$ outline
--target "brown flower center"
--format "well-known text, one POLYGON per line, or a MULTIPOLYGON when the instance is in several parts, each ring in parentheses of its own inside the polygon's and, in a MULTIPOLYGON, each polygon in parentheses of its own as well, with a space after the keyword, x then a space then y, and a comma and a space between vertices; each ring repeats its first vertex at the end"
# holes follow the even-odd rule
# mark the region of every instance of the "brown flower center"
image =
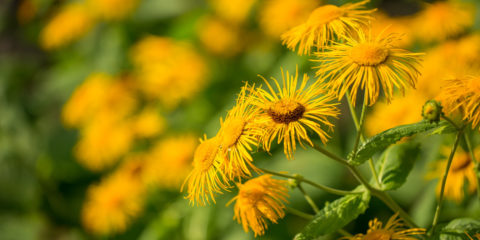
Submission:
POLYGON ((298 121, 303 115, 306 110, 303 105, 295 101, 282 99, 272 104, 272 105, 267 111, 268 115, 271 117, 274 122, 279 123, 287 124, 291 122, 298 121))
POLYGON ((354 46, 350 53, 350 58, 356 63, 361 66, 375 66, 384 62, 387 58, 389 54, 389 50, 385 48, 372 43, 361 43, 360 45, 354 46))

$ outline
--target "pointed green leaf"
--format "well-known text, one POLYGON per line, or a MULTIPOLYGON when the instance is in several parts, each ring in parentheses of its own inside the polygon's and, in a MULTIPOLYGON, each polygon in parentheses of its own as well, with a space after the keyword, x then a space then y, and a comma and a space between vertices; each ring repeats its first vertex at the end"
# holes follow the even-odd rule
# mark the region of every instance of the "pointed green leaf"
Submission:
POLYGON ((463 240, 468 239, 467 232, 472 239, 475 234, 480 233, 480 221, 475 219, 466 218, 457 219, 453 220, 441 229, 440 234, 439 240, 463 240))
POLYGON ((382 190, 391 190, 396 189, 403 185, 411 170, 415 161, 420 153, 419 144, 409 142, 390 146, 383 154, 377 163, 376 167, 382 190))
POLYGON ((426 121, 422 121, 417 123, 398 126, 394 128, 387 130, 372 137, 368 139, 363 143, 359 147, 356 153, 350 153, 348 160, 350 164, 357 165, 361 164, 372 157, 376 153, 382 151, 389 146, 397 142, 405 137, 411 136, 415 134, 424 132, 431 131, 431 133, 448 133, 456 131, 449 123, 445 121, 441 121, 438 123, 430 123, 426 121))
MULTIPOLYGON (((344 196, 325 206, 303 230, 303 231, 296 235, 294 239, 297 240, 308 240, 315 239, 316 237, 334 232, 343 227, 353 220, 355 219, 367 209, 370 198, 370 194, 366 191, 362 194, 353 194, 344 196)), ((356 191, 364 189, 362 187, 358 187, 356 191)))

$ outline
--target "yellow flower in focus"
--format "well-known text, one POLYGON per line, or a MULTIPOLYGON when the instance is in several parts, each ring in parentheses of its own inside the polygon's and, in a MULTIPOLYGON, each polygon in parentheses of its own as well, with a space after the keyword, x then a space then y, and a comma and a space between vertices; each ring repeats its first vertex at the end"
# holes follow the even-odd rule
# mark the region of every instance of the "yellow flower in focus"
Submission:
POLYGON ((377 101, 381 88, 388 102, 390 102, 394 93, 394 88, 397 88, 403 92, 409 87, 415 87, 416 82, 419 75, 420 59, 421 53, 412 53, 402 49, 397 48, 391 45, 399 37, 394 35, 372 37, 371 35, 366 35, 365 31, 360 31, 357 38, 346 38, 344 43, 336 43, 331 46, 324 47, 329 51, 315 53, 318 59, 319 64, 317 74, 322 80, 331 79, 326 85, 338 94, 338 99, 341 99, 350 89, 351 93, 351 101, 355 105, 356 101, 356 97, 360 89, 365 90, 365 104, 372 105, 377 101))
MULTIPOLYGON (((452 160, 452 163, 447 178, 444 193, 445 198, 453 200, 459 204, 465 197, 464 187, 468 184, 467 193, 471 194, 475 193, 477 185, 475 170, 475 165, 471 157, 470 153, 464 151, 460 148, 457 148, 456 152, 452 160)), ((444 175, 448 159, 445 158, 440 161, 434 162, 432 169, 426 176, 429 179, 437 178, 441 179, 444 175)), ((445 146, 442 150, 444 156, 449 156, 451 149, 445 146)), ((475 155, 478 160, 480 156, 480 148, 475 148, 475 155)), ((441 186, 441 181, 437 185, 437 196, 440 196, 441 186)))
POLYGON ((79 3, 73 3, 65 6, 55 15, 53 17, 42 30, 40 39, 42 47, 48 50, 59 48, 64 46, 78 39, 87 33, 91 28, 94 22, 86 6, 79 3))
POLYGON ((214 54, 228 57, 233 56, 240 52, 242 50, 244 37, 241 33, 239 28, 228 23, 220 19, 213 17, 206 17, 200 21, 197 31, 198 36, 200 41, 205 48, 210 52, 214 54))
POLYGON ((116 119, 115 116, 108 114, 102 114, 86 126, 80 132, 81 136, 75 147, 74 151, 75 155, 81 164, 91 170, 96 171, 102 170, 116 163, 124 154, 128 152, 133 142, 133 132, 129 125, 124 121, 116 119))
POLYGON ((133 131, 137 137, 144 138, 148 138, 157 136, 162 133, 165 129, 167 124, 165 119, 161 116, 157 109, 152 106, 147 106, 135 116, 133 117, 132 124, 133 131))
POLYGON ((110 235, 116 233, 120 233, 125 231, 133 218, 137 217, 141 214, 144 198, 143 193, 139 187, 138 182, 132 181, 127 177, 115 174, 103 180, 100 184, 90 186, 87 192, 87 196, 82 211, 82 222, 84 227, 90 232, 99 235, 110 235))
POLYGON ((260 12, 259 21, 260 26, 266 34, 272 37, 277 38, 283 33, 291 28, 296 26, 307 20, 311 12, 319 5, 319 1, 313 0, 267 0, 262 4, 260 12))
POLYGON ((204 139, 196 149, 194 155, 193 166, 193 170, 189 173, 181 187, 182 192, 186 184, 188 194, 185 198, 189 199, 191 204, 197 203, 197 205, 203 206, 210 202, 210 198, 215 204, 215 194, 221 194, 223 189, 224 190, 230 187, 227 181, 227 178, 225 174, 221 169, 223 162, 219 152, 221 147, 220 144, 220 140, 217 136, 209 139, 204 136, 204 139))
POLYGON ((296 148, 296 140, 303 147, 303 140, 313 147, 313 143, 307 133, 307 129, 313 130, 324 144, 327 141, 329 136, 321 126, 325 126, 332 130, 333 124, 329 122, 328 117, 337 117, 339 113, 335 103, 330 103, 335 97, 328 93, 324 94, 324 90, 317 83, 307 87, 308 77, 305 73, 299 87, 297 89, 298 81, 298 68, 295 75, 290 75, 287 70, 285 75, 282 68, 282 80, 283 86, 281 87, 276 79, 272 78, 277 89, 277 93, 272 87, 267 80, 263 78, 269 90, 269 91, 259 88, 253 93, 256 99, 253 104, 259 108, 260 112, 257 118, 258 123, 264 125, 265 131, 261 139, 264 149, 270 151, 272 141, 277 138, 277 143, 284 142, 284 152, 288 160, 293 158, 293 153, 296 148))
POLYGON ((284 211, 285 207, 284 204, 288 195, 287 182, 284 180, 279 180, 271 178, 271 175, 264 175, 251 179, 243 184, 238 183, 239 193, 230 202, 235 201, 234 210, 234 217, 242 226, 245 232, 248 232, 249 228, 254 232, 255 236, 264 234, 267 227, 267 219, 273 223, 277 223, 277 220, 283 218, 285 215, 284 211))
POLYGON ((357 31, 365 27, 372 18, 370 14, 376 10, 364 10, 365 6, 364 5, 370 0, 366 0, 355 3, 349 3, 339 7, 334 5, 324 5, 314 10, 310 15, 307 21, 285 32, 281 37, 285 46, 294 51, 298 44, 298 55, 310 54, 311 47, 315 47, 319 50, 321 50, 337 37, 345 37, 351 35, 356 35, 357 31))
POLYGON ((181 101, 190 99, 206 85, 207 67, 205 61, 194 49, 191 45, 183 42, 177 42, 168 38, 153 36, 149 36, 139 41, 132 49, 131 52, 132 60, 136 69, 136 72, 139 88, 148 98, 157 99, 166 107, 171 109, 177 106, 181 101), (188 71, 184 69, 188 67, 188 71))
POLYGON ((225 121, 221 121, 221 128, 218 134, 220 139, 221 153, 224 158, 224 162, 223 165, 227 176, 230 180, 234 180, 236 177, 240 182, 242 177, 250 177, 251 175, 250 169, 256 172, 260 171, 252 164, 253 160, 250 154, 253 146, 258 146, 258 140, 263 134, 263 129, 256 121, 258 110, 251 105, 251 98, 246 97, 247 85, 241 91, 237 98, 236 105, 228 113, 225 121))
POLYGON ((448 0, 446 1, 438 1, 427 5, 416 17, 413 23, 414 28, 417 38, 425 42, 442 41, 450 37, 456 36, 464 32, 465 30, 473 25, 475 17, 475 7, 468 4, 467 3, 454 0, 448 0))
POLYGON ((251 10, 253 6, 258 0, 208 0, 209 5, 212 7, 216 15, 224 19, 233 24, 240 24, 244 23, 249 16, 251 10))
POLYGON ((121 20, 129 16, 136 8, 138 4, 139 0, 87 0, 87 4, 89 8, 93 13, 97 17, 104 20, 110 21, 114 21, 121 20))
POLYGON ((422 120, 422 105, 429 99, 419 94, 416 92, 411 92, 404 96, 399 96, 390 103, 384 102, 377 102, 372 111, 367 117, 365 123, 365 128, 367 135, 372 136, 381 132, 400 125, 414 123, 422 120))
POLYGON ((476 76, 470 75, 466 75, 461 77, 457 77, 446 81, 444 86, 438 98, 441 101, 445 111, 448 114, 450 114, 457 110, 460 110, 463 116, 463 119, 467 121, 472 123, 472 128, 474 128, 479 124, 480 120, 480 78, 477 74, 476 76))
POLYGON ((358 234, 354 236, 350 237, 344 237, 340 239, 347 240, 418 240, 417 236, 425 235, 425 229, 420 228, 406 229, 403 223, 398 217, 398 212, 389 219, 385 226, 376 218, 369 222, 369 228, 366 234, 358 234))
POLYGON ((175 189, 179 189, 182 183, 191 170, 191 164, 195 149, 197 146, 197 139, 192 135, 184 135, 182 136, 176 136, 163 139, 156 143, 153 148, 148 154, 147 158, 146 181, 150 184, 164 188, 175 189))

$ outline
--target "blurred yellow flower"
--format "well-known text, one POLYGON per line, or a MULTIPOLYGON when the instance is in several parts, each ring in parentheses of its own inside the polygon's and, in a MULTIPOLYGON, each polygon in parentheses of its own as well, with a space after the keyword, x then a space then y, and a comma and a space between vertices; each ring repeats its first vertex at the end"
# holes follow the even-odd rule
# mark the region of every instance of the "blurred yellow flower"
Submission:
POLYGON ((423 104, 430 98, 426 98, 415 91, 411 92, 404 96, 397 96, 391 103, 383 102, 378 102, 373 108, 372 112, 368 114, 365 123, 365 128, 367 135, 374 135, 386 130, 400 125, 414 123, 420 121, 422 118, 421 114, 423 104))
MULTIPOLYGON (((468 186, 466 189, 468 194, 472 194, 475 193, 477 185, 475 170, 475 165, 471 157, 470 153, 463 151, 460 147, 456 150, 447 178, 444 193, 445 198, 453 200, 459 204, 465 197, 464 187, 468 186)), ((444 147, 442 151, 445 158, 439 161, 433 162, 431 170, 426 174, 427 179, 442 178, 445 172, 447 162, 451 149, 448 147, 444 147)), ((475 148, 475 155, 478 160, 480 156, 480 148, 475 148)), ((441 181, 437 185, 437 196, 440 195, 441 187, 441 181)))
POLYGON ((336 43, 330 46, 324 47, 327 51, 314 54, 319 58, 313 61, 319 62, 317 74, 322 81, 330 80, 326 85, 338 94, 338 99, 341 99, 350 89, 351 93, 351 101, 355 105, 357 95, 360 89, 365 91, 365 104, 372 105, 377 101, 381 88, 387 100, 390 103, 394 93, 394 88, 397 88, 403 92, 409 87, 415 87, 416 82, 419 75, 420 59, 421 53, 413 53, 395 47, 390 44, 395 41, 399 36, 392 35, 384 36, 380 35, 375 37, 362 31, 358 31, 358 38, 345 38, 345 43, 336 43))
POLYGON ((310 54, 311 47, 316 47, 317 50, 321 50, 337 37, 344 37, 352 35, 356 35, 357 31, 365 27, 372 18, 370 14, 376 10, 364 10, 365 4, 369 2, 369 0, 365 0, 355 3, 348 3, 340 7, 333 5, 324 5, 314 10, 310 15, 307 21, 297 26, 286 32, 281 37, 285 46, 294 51, 298 44, 298 55, 310 54))
POLYGON ((267 0, 261 5, 259 20, 259 24, 262 30, 268 35, 275 38, 279 38, 281 34, 293 27, 298 25, 307 20, 311 12, 319 5, 319 1, 315 0, 267 0))
POLYGON ((259 170, 252 164, 253 160, 250 154, 252 146, 258 146, 258 140, 263 133, 263 129, 256 121, 258 110, 251 105, 251 98, 246 97, 247 85, 241 91, 237 98, 236 105, 228 113, 225 121, 221 121, 221 128, 218 134, 220 139, 221 153, 224 158, 224 162, 223 165, 227 176, 230 180, 234 180, 236 177, 240 182, 242 177, 250 177, 251 175, 250 169, 259 173, 259 170))
POLYGON ((253 6, 258 0, 208 0, 209 5, 211 6, 214 11, 216 15, 228 21, 233 24, 241 24, 245 22, 249 16, 251 10, 253 6))
POLYGON ((409 229, 405 228, 403 222, 398 217, 398 212, 389 219, 385 226, 376 218, 373 220, 369 221, 369 228, 366 234, 357 234, 354 236, 340 238, 346 240, 417 240, 417 237, 425 234, 426 230, 422 228, 417 228, 409 229))
POLYGON ((93 13, 97 17, 104 20, 111 21, 121 20, 129 16, 136 8, 138 4, 139 0, 87 0, 87 4, 89 8, 93 13))
POLYGON ((475 7, 463 2, 455 0, 448 0, 446 1, 437 1, 426 6, 416 17, 416 18, 412 24, 414 26, 413 30, 415 30, 416 37, 421 40, 427 42, 438 41, 442 41, 450 37, 457 36, 473 25, 475 13, 475 7))
POLYGON ((267 227, 267 219, 274 223, 285 216, 284 210, 285 208, 284 204, 288 195, 287 182, 284 180, 279 180, 271 178, 271 175, 263 175, 256 178, 251 179, 243 184, 238 183, 239 193, 230 202, 235 201, 234 210, 234 217, 242 226, 245 232, 248 232, 249 228, 254 232, 255 236, 264 234, 267 227))
POLYGON ((392 44, 399 47, 405 47, 410 45, 413 41, 413 36, 412 29, 411 25, 413 21, 411 17, 389 17, 386 13, 380 12, 374 12, 373 16, 375 20, 371 22, 371 29, 372 35, 378 35, 383 34, 388 35, 393 34, 397 34, 398 36, 392 44))
POLYGON ((146 165, 148 166, 145 173, 147 182, 150 184, 163 188, 174 189, 179 189, 186 177, 191 170, 192 159, 194 155, 195 148, 197 147, 197 139, 192 135, 181 135, 179 136, 168 137, 157 142, 147 154, 147 160, 146 165))
POLYGON ((110 235, 116 233, 120 233, 125 231, 133 218, 137 217, 141 214, 144 198, 141 189, 136 181, 131 181, 131 179, 120 174, 115 174, 102 180, 100 184, 90 186, 87 192, 87 196, 82 211, 82 222, 84 227, 90 232, 99 235, 110 235))
POLYGON ((225 174, 221 169, 223 162, 221 156, 219 155, 220 147, 220 140, 217 136, 209 139, 204 136, 204 139, 196 149, 194 155, 193 166, 193 170, 189 173, 181 187, 182 192, 186 184, 188 194, 185 198, 189 199, 191 204, 195 204, 203 206, 210 202, 210 198, 215 204, 215 194, 221 194, 223 189, 224 190, 230 187, 227 180, 228 180, 225 174))
POLYGON ((87 7, 80 3, 73 3, 64 6, 54 15, 42 30, 40 39, 42 47, 48 50, 62 47, 85 35, 91 28, 93 26, 94 22, 87 7))
POLYGON ((112 165, 119 160, 119 158, 128 152, 133 142, 133 132, 129 125, 125 121, 116 119, 112 114, 103 114, 97 117, 80 131, 81 136, 75 147, 74 151, 75 155, 81 164, 91 170, 96 171, 102 170, 112 165))
POLYGON ((330 103, 335 97, 331 94, 327 93, 317 84, 307 86, 308 78, 307 74, 303 74, 303 79, 298 88, 298 68, 293 76, 288 73, 288 72, 284 73, 282 68, 282 80, 283 86, 281 87, 276 79, 271 77, 278 91, 274 90, 267 80, 262 77, 267 86, 269 91, 259 88, 253 92, 255 98, 254 105, 259 108, 260 112, 257 118, 258 123, 264 125, 265 131, 261 139, 264 149, 270 151, 272 141, 277 138, 277 143, 284 142, 284 152, 288 160, 293 158, 293 153, 296 148, 296 140, 303 148, 303 140, 313 147, 313 143, 307 133, 307 129, 314 131, 323 143, 327 142, 329 135, 321 127, 328 127, 331 131, 334 125, 328 121, 328 117, 337 117, 339 113, 335 103, 330 103))
POLYGON ((158 99, 166 107, 171 109, 177 106, 181 101, 190 99, 206 85, 207 75, 207 67, 205 61, 194 49, 191 45, 184 42, 177 42, 169 38, 153 36, 149 36, 144 38, 134 45, 131 50, 132 61, 134 62, 139 88, 144 94, 151 99, 158 99))
POLYGON ((148 138, 155 137, 162 133, 165 129, 167 124, 165 119, 161 116, 159 112, 155 107, 151 106, 145 106, 137 115, 133 116, 132 124, 132 128, 135 135, 140 138, 148 138))
POLYGON ((242 50, 244 44, 245 36, 241 32, 241 30, 238 26, 232 25, 225 21, 221 19, 213 17, 204 17, 200 22, 197 29, 197 33, 200 41, 205 48, 210 52, 217 55, 229 57, 234 56, 242 50))

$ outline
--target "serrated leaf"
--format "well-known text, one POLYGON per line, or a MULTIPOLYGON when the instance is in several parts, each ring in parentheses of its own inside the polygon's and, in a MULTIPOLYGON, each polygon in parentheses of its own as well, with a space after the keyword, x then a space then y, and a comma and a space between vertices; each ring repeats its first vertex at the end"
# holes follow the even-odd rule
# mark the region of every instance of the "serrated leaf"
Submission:
POLYGON ((476 233, 480 233, 480 221, 475 219, 466 218, 457 219, 453 220, 441 229, 439 240, 462 240, 469 239, 466 233, 468 233, 472 238, 476 233))
MULTIPOLYGON (((294 239, 297 240, 310 240, 320 236, 334 232, 343 227, 353 220, 355 219, 367 209, 370 198, 370 193, 366 191, 362 194, 357 194, 347 195, 336 200, 325 206, 303 230, 303 231, 296 235, 294 239)), ((359 190, 363 189, 363 186, 356 189, 359 190)))
POLYGON ((349 163, 355 165, 359 165, 371 158, 374 154, 383 150, 392 144, 396 143, 403 138, 416 134, 429 131, 440 133, 446 133, 455 131, 454 127, 451 127, 449 123, 445 121, 441 121, 438 123, 431 123, 424 121, 422 121, 417 123, 398 126, 394 128, 387 130, 372 137, 368 139, 363 143, 359 147, 356 153, 351 152, 348 158, 349 163))
POLYGON ((418 143, 403 143, 401 144, 393 145, 386 149, 379 161, 377 162, 376 167, 378 175, 382 190, 391 190, 396 189, 403 185, 407 178, 420 152, 419 145, 418 143))

